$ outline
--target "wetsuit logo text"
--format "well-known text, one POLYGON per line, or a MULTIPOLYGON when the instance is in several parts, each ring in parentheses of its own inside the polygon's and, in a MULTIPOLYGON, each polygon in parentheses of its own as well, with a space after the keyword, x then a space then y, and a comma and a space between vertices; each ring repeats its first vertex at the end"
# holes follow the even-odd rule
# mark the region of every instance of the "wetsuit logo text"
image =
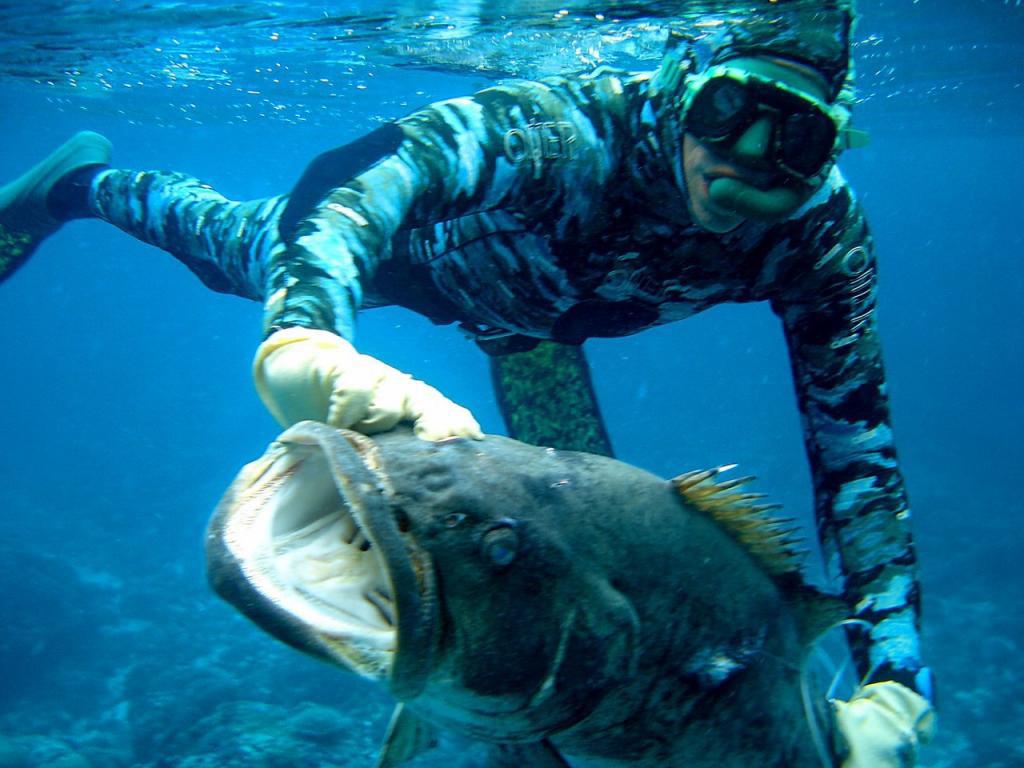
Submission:
POLYGON ((525 128, 512 128, 505 133, 503 143, 506 157, 516 165, 528 161, 533 163, 535 175, 539 177, 543 160, 555 160, 562 159, 571 160, 574 156, 577 139, 574 127, 571 123, 563 121, 531 123, 525 128))

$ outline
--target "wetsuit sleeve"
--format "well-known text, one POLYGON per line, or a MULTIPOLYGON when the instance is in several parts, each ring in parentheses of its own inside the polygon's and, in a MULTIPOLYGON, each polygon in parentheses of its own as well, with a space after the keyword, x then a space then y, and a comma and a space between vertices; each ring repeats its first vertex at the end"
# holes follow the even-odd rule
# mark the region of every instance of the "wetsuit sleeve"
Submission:
MULTIPOLYGON (((616 151, 606 132, 597 134, 585 106, 597 89, 591 88, 585 93, 566 82, 520 82, 484 90, 470 97, 439 102, 396 122, 402 133, 396 148, 350 179, 341 179, 290 232, 285 246, 272 256, 266 268, 265 332, 294 325, 334 331, 351 340, 355 315, 381 261, 389 257, 394 236, 401 231, 499 207, 532 221, 539 217, 575 227, 572 211, 589 212, 611 170, 616 151)), ((603 113, 612 116, 616 110, 606 108, 603 113)))
MULTIPOLYGON (((355 314, 362 302, 363 292, 380 259, 386 258, 391 238, 407 220, 410 208, 418 197, 428 193, 429 179, 415 172, 403 135, 395 144, 395 151, 373 161, 370 166, 350 179, 340 179, 292 226, 282 232, 283 247, 272 253, 265 270, 264 330, 267 335, 280 328, 294 326, 333 331, 350 340, 354 337, 355 314)), ((437 189, 435 194, 444 194, 445 190, 437 189)))
POLYGON ((814 486, 817 528, 830 573, 837 576, 855 616, 872 627, 854 626, 849 634, 857 670, 875 680, 896 680, 929 695, 918 675, 920 598, 908 503, 894 445, 884 369, 875 316, 876 266, 873 244, 861 210, 845 185, 835 190, 826 203, 808 214, 810 228, 803 231, 799 242, 814 249, 810 259, 800 259, 800 270, 780 283, 789 286, 772 304, 784 323, 814 486))

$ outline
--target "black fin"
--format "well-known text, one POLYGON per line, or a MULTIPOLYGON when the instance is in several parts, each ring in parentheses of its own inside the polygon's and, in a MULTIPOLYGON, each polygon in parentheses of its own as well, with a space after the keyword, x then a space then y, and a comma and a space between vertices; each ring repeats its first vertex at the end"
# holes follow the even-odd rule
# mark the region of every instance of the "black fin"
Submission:
POLYGON ((329 191, 342 185, 384 157, 395 153, 404 138, 402 130, 395 123, 389 123, 346 145, 325 152, 314 159, 309 165, 290 193, 289 200, 278 223, 279 234, 285 242, 292 242, 300 222, 309 215, 329 191))

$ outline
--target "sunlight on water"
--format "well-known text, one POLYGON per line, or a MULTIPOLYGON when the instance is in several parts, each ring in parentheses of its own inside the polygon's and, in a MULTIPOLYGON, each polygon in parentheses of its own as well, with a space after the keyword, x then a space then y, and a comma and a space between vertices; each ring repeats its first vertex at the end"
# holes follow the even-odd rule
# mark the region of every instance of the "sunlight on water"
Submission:
MULTIPOLYGON (((330 6, 314 3, 153 3, 129 0, 116 3, 5 3, 6 22, 0 32, 0 77, 47 89, 55 99, 89 99, 89 109, 118 111, 119 102, 146 99, 148 119, 158 122, 274 120, 301 123, 343 118, 338 97, 387 96, 396 75, 415 69, 484 78, 531 77, 587 70, 603 64, 634 70, 656 66, 668 27, 695 29, 710 13, 733 17, 776 3, 754 0, 747 2, 507 2, 407 0, 399 3, 369 2, 330 6)), ((978 0, 972 12, 986 36, 970 38, 954 14, 932 2, 875 0, 860 4, 864 17, 856 41, 861 99, 886 99, 894 109, 912 111, 916 105, 953 97, 986 106, 1000 103, 1007 91, 1024 103, 1024 72, 1021 68, 1024 20, 1018 3, 978 0), (879 22, 890 31, 879 35, 879 22), (971 79, 964 73, 969 60, 971 79)))

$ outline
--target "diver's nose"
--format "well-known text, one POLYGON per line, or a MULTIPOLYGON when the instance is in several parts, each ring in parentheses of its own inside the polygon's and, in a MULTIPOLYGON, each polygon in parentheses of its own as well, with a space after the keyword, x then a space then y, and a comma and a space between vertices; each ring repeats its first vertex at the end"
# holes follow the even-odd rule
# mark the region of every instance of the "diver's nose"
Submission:
POLYGON ((762 116, 751 124, 736 140, 732 148, 731 154, 739 161, 749 165, 756 165, 765 161, 770 144, 773 126, 769 117, 762 116))

